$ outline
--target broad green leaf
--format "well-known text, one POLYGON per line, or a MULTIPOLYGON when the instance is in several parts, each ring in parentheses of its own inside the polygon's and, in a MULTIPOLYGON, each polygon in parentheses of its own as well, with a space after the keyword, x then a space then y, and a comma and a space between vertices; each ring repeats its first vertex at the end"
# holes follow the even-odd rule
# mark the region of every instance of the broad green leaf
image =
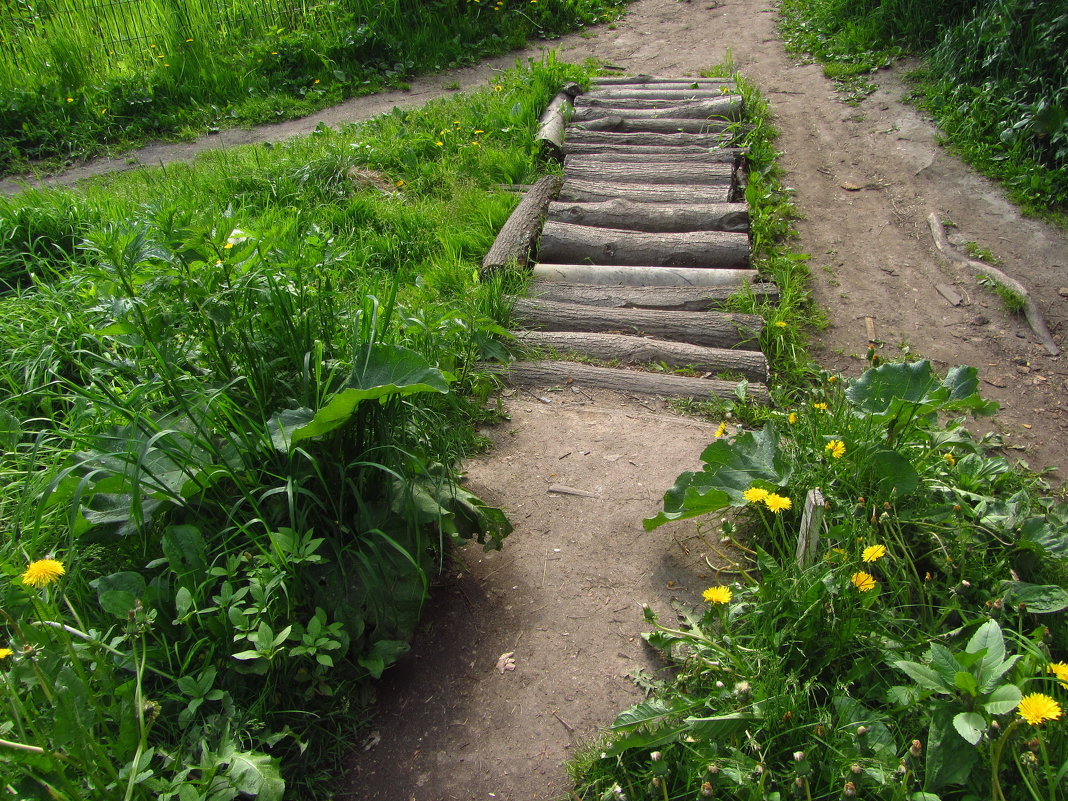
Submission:
POLYGON ((1016 708, 1022 698, 1022 693, 1018 686, 1011 684, 1006 684, 994 690, 983 705, 986 710, 992 714, 1004 714, 1016 708))
POLYGON ((751 728, 758 722, 758 718, 750 714, 738 713, 731 713, 726 715, 707 717, 689 717, 685 719, 685 723, 694 737, 710 740, 719 740, 743 731, 747 728, 751 728))
POLYGON ((919 477, 917 471, 909 460, 896 451, 888 449, 883 449, 874 453, 869 461, 865 463, 863 469, 870 474, 879 487, 880 491, 888 495, 893 494, 900 498, 915 491, 919 485, 919 477))
POLYGON ((969 695, 973 697, 977 696, 979 692, 979 686, 975 676, 968 672, 964 671, 958 671, 954 677, 954 683, 957 688, 969 695))
POLYGON ((915 792, 910 797, 910 801, 941 801, 940 797, 937 794, 925 792, 915 792))
POLYGON ((99 602, 102 608, 110 614, 118 618, 125 620, 130 612, 135 606, 137 600, 143 597, 146 587, 145 579, 141 574, 130 571, 126 571, 113 574, 93 580, 90 584, 97 592, 99 602))
POLYGON ((369 653, 356 661, 367 670, 373 678, 380 678, 385 669, 395 663, 398 658, 409 650, 409 644, 403 641, 391 640, 379 640, 374 643, 369 653))
POLYGON ((1042 554, 1068 560, 1068 538, 1064 534, 1064 525, 1039 517, 1034 517, 1025 521, 1019 532, 1019 545, 1042 554))
POLYGON ((954 728, 961 737, 973 746, 977 744, 982 737, 986 727, 986 722, 982 716, 973 712, 962 712, 954 716, 953 721, 954 728))
POLYGON ((196 526, 190 525, 174 525, 167 528, 164 533, 162 540, 163 551, 168 561, 170 569, 179 575, 188 571, 202 571, 206 566, 206 545, 202 534, 196 526))
POLYGON ((258 752, 236 752, 229 756, 229 765, 226 774, 234 788, 244 795, 251 796, 260 801, 282 801, 285 788, 285 783, 281 776, 278 759, 258 752))
POLYGON ((934 670, 924 665, 908 661, 895 661, 891 665, 905 673, 925 689, 940 693, 952 692, 955 688, 952 684, 947 685, 934 670))
POLYGON ((1005 648, 1004 641, 1000 627, 995 620, 990 619, 978 629, 969 641, 965 649, 967 653, 976 654, 983 652, 976 672, 979 685, 987 684, 996 669, 1001 666, 1005 658, 1005 648))
POLYGON ((605 752, 607 756, 614 757, 634 748, 648 749, 674 742, 683 734, 687 732, 686 726, 680 725, 663 729, 659 729, 653 732, 632 731, 617 737, 605 752))
POLYGON ((931 668, 935 670, 944 683, 948 686, 954 684, 954 677, 963 667, 949 649, 938 643, 932 643, 926 655, 926 660, 931 668))
POLYGON ((193 607, 193 601, 191 593, 187 588, 183 586, 178 589, 175 594, 175 605, 178 619, 185 617, 193 607))
POLYGON ((610 726, 610 730, 617 731, 629 729, 659 721, 675 714, 674 708, 662 702, 654 700, 650 700, 638 704, 622 712, 610 726))
POLYGON ((889 363, 868 370, 847 388, 846 395, 856 408, 855 413, 863 417, 869 416, 888 421, 903 420, 914 415, 927 416, 942 410, 967 410, 976 415, 991 415, 997 408, 996 402, 983 400, 978 394, 977 372, 973 367, 962 366, 951 369, 944 380, 939 381, 927 360, 909 363, 889 363))
POLYGON ((1027 612, 1035 614, 1048 614, 1062 611, 1068 608, 1068 592, 1063 588, 1057 585, 1039 585, 1014 581, 1003 581, 1002 586, 1006 603, 1013 605, 1025 604, 1027 612))
POLYGON ((275 448, 284 452, 300 441, 324 435, 349 422, 361 401, 430 392, 445 394, 449 392, 448 381, 442 372, 434 368, 416 352, 397 345, 373 344, 364 346, 354 359, 355 366, 345 387, 316 412, 306 409, 286 410, 275 415, 268 421, 268 430, 275 448))
POLYGON ((926 754, 926 767, 924 779, 924 790, 929 791, 937 790, 947 785, 963 783, 967 778, 977 758, 978 752, 965 741, 957 732, 953 724, 954 713, 947 707, 939 706, 932 715, 929 730, 926 754))

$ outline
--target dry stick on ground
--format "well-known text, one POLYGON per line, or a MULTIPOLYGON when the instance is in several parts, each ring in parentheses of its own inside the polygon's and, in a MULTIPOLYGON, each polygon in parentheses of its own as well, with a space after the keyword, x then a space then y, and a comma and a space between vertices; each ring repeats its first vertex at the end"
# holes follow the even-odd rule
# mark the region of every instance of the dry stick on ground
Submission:
POLYGON ((949 243, 939 216, 935 213, 931 213, 928 218, 929 225, 936 247, 945 258, 988 276, 993 281, 1021 298, 1025 317, 1031 329, 1049 353, 1054 356, 1059 355, 1060 349, 1054 341, 1037 306, 1028 290, 1019 282, 998 269, 984 263, 967 258, 953 250, 949 243))

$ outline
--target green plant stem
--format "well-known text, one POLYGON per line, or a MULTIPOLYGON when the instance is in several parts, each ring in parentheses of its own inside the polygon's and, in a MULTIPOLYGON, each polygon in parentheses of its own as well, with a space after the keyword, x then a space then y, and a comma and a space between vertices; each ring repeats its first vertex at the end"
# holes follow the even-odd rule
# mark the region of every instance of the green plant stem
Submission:
POLYGON ((1048 789, 1048 797, 1049 801, 1054 801, 1056 794, 1057 786, 1054 782, 1054 774, 1051 767, 1045 740, 1040 730, 1036 735, 1043 759, 1043 763, 1048 789))
MULTIPOLYGON (((35 621, 32 625, 42 625, 59 629, 99 647, 113 654, 124 658, 129 655, 94 637, 71 626, 54 621, 35 621)), ((146 669, 172 682, 177 682, 176 678, 168 673, 151 666, 147 666, 146 669)))
POLYGON ((1002 751, 1007 741, 1015 731, 1022 724, 1022 719, 1016 718, 1009 726, 995 744, 992 751, 991 760, 992 801, 1005 801, 1005 797, 1001 789, 999 779, 999 770, 1002 751))
POLYGON ((141 756, 147 741, 147 731, 144 718, 143 682, 147 658, 147 648, 143 634, 140 638, 141 644, 141 657, 138 664, 134 700, 137 717, 139 738, 137 747, 131 765, 124 801, 130 801, 134 791, 139 773, 141 756))
POLYGON ((0 747, 4 747, 12 749, 25 751, 35 753, 42 754, 49 753, 40 747, 16 742, 3 739, 0 739, 0 747))

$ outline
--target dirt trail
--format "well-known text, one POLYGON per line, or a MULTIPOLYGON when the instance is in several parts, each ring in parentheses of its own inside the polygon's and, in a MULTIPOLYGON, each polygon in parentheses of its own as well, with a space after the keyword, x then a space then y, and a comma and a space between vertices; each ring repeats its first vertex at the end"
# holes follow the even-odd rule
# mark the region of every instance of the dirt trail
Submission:
MULTIPOLYGON (((557 798, 569 789, 562 762, 640 695, 625 675, 634 668, 659 666, 640 640, 642 602, 666 613, 673 598, 696 605, 714 575, 705 558, 717 563, 716 531, 689 523, 645 535, 640 520, 656 511, 662 493, 682 470, 694 468, 713 427, 670 415, 659 404, 567 387, 507 398, 509 420, 487 431, 497 445, 490 454, 469 464, 470 488, 506 510, 517 528, 500 553, 486 555, 470 547, 448 571, 410 655, 381 684, 377 734, 355 753, 337 796, 381 801, 557 798), (498 671, 498 659, 510 652, 515 670, 498 671), (560 484, 579 494, 551 492, 560 484)), ((929 357, 940 370, 962 362, 980 367, 984 394, 1003 403, 996 423, 1012 455, 1035 466, 1068 467, 1068 363, 1044 353, 1022 320, 1011 316, 971 276, 939 259, 925 225, 928 212, 953 220, 959 241, 974 240, 999 256, 1004 270, 1029 286, 1062 348, 1068 316, 1068 236, 1019 214, 995 188, 938 147, 936 128, 899 100, 906 91, 896 70, 878 74, 879 91, 854 108, 842 103, 818 67, 787 58, 775 33, 775 10, 771 0, 636 0, 625 20, 550 43, 566 61, 595 57, 632 71, 666 76, 693 74, 732 55, 736 66, 758 83, 775 107, 785 168, 803 217, 797 249, 812 254, 813 290, 831 325, 816 341, 820 364, 855 376, 863 369, 868 336, 864 318, 872 317, 885 356, 929 357), (952 307, 935 288, 952 284, 966 300, 952 307)), ((202 144, 152 147, 131 156, 144 164, 191 156, 201 147, 280 138, 312 130, 320 120, 335 125, 444 94, 446 84, 477 85, 516 58, 540 55, 536 47, 470 69, 416 80, 411 91, 358 99, 310 119, 254 131, 227 131, 202 144)), ((110 168, 99 162, 59 178, 60 183, 110 168)))

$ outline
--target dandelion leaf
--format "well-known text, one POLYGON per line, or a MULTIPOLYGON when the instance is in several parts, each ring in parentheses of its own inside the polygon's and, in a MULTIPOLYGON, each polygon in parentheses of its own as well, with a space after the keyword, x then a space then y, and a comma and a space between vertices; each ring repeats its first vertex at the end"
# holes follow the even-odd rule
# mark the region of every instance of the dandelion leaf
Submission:
POLYGON ((1024 604, 1028 613, 1037 614, 1050 614, 1068 609, 1068 592, 1063 588, 1057 585, 1040 585, 1016 581, 1003 581, 1002 586, 1006 603, 1015 606, 1024 604))

